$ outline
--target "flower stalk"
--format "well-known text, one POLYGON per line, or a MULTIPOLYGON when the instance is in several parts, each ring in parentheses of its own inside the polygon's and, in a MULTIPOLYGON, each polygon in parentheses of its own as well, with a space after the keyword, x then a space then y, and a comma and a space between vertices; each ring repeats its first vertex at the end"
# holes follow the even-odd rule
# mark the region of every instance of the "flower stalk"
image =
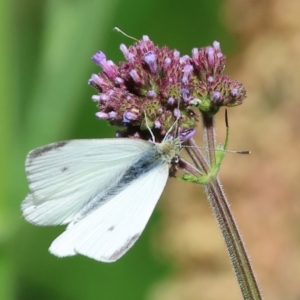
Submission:
MULTIPOLYGON (((217 176, 204 185, 205 191, 211 207, 216 218, 224 239, 231 262, 240 287, 241 292, 244 300, 261 300, 262 298, 255 276, 253 271, 240 233, 231 211, 225 194, 218 176, 217 176)), ((216 149, 214 135, 215 137, 212 116, 203 115, 204 130, 208 149, 216 149)), ((198 147, 194 147, 189 149, 187 153, 191 153, 191 157, 201 157, 202 154, 198 147)), ((202 167, 202 163, 198 164, 199 161, 203 161, 204 158, 197 160, 192 160, 200 170, 202 167)), ((211 161, 213 156, 209 150, 208 154, 211 161)))
POLYGON ((226 244, 227 249, 242 293, 244 300, 261 300, 262 297, 247 254, 245 247, 238 229, 229 207, 229 205, 219 179, 217 179, 204 188, 215 216, 217 220, 226 244))
POLYGON ((214 149, 216 148, 215 141, 215 136, 214 121, 212 116, 205 113, 202 113, 203 127, 203 132, 204 140, 207 150, 209 161, 210 165, 214 165, 216 162, 215 150, 214 149))

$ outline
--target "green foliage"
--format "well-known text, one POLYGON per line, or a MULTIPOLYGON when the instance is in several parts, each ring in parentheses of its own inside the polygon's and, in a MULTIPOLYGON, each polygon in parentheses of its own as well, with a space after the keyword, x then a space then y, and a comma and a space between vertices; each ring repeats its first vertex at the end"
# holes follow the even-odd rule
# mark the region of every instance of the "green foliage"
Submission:
POLYGON ((20 204, 28 191, 24 169, 24 161, 28 151, 39 146, 62 139, 112 137, 114 130, 105 126, 94 118, 95 106, 90 97, 95 91, 86 84, 91 74, 99 69, 89 59, 99 48, 108 54, 108 58, 117 61, 123 59, 118 48, 120 43, 131 44, 130 40, 111 30, 115 25, 134 36, 139 37, 143 34, 147 34, 160 45, 166 44, 171 48, 176 48, 183 53, 195 46, 199 47, 210 43, 214 40, 224 41, 224 31, 217 17, 218 1, 191 1, 187 4, 181 1, 87 0, 20 1, 2 0, 0 4, 0 50, 1 56, 0 77, 1 81, 0 98, 1 107, 0 114, 1 153, 0 218, 0 299, 6 300, 63 299, 79 300, 106 299, 145 299, 152 284, 164 276, 168 269, 162 261, 155 259, 151 253, 151 233, 153 229, 153 218, 142 237, 135 247, 118 262, 113 264, 104 264, 82 257, 59 259, 49 254, 47 250, 52 241, 64 228, 38 228, 26 223, 21 217, 20 204))

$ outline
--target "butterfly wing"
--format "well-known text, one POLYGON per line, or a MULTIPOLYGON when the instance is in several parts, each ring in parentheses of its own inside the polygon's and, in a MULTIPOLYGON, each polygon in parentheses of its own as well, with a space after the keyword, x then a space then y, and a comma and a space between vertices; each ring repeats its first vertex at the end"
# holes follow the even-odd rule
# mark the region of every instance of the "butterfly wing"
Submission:
POLYGON ((150 171, 134 180, 122 191, 116 195, 102 206, 98 208, 76 223, 71 223, 66 230, 59 237, 55 239, 50 247, 50 252, 60 257, 69 256, 74 255, 78 253, 100 261, 108 262, 112 262, 118 259, 129 250, 141 234, 147 223, 162 192, 166 183, 168 177, 169 169, 167 164, 161 164, 150 171))
POLYGON ((37 225, 53 225, 66 224, 71 222, 79 211, 96 197, 100 197, 115 181, 119 179, 130 166, 142 156, 145 151, 153 146, 151 143, 145 141, 132 139, 96 139, 92 140, 74 140, 56 143, 43 147, 34 150, 29 153, 26 160, 26 172, 29 183, 30 193, 22 203, 22 208, 23 214, 26 220, 37 225))

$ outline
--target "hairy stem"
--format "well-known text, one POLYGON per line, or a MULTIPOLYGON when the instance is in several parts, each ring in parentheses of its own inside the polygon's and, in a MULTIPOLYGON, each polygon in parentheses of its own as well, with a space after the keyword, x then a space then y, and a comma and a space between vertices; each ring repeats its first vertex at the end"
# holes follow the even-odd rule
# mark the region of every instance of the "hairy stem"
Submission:
POLYGON ((205 188, 206 192, 215 216, 216 217, 227 247, 228 252, 240 287, 244 300, 261 300, 262 298, 246 251, 245 247, 231 211, 224 192, 218 179, 209 183, 205 188))
POLYGON ((179 164, 179 168, 183 170, 184 172, 192 174, 195 176, 200 176, 201 174, 199 170, 194 166, 188 162, 181 158, 180 157, 179 164))
POLYGON ((206 173, 208 172, 209 167, 207 162, 201 152, 194 139, 189 139, 186 143, 186 145, 185 150, 186 150, 196 166, 198 167, 201 172, 206 173), (198 151, 193 151, 196 149, 198 149, 198 151))
MULTIPOLYGON (((261 300, 262 297, 255 277, 243 242, 222 187, 217 175, 210 182, 205 185, 205 190, 214 214, 217 220, 226 244, 230 259, 232 263, 244 300, 261 300)), ((193 147, 186 148, 191 158, 198 169, 200 170, 201 174, 209 172, 210 168, 216 163, 215 147, 216 148, 214 127, 213 124, 213 117, 208 115, 203 114, 204 134, 204 138, 208 151, 209 166, 207 165, 206 160, 203 156, 199 148, 195 146, 195 142, 193 140, 188 144, 193 147)))
POLYGON ((207 148, 207 151, 210 165, 214 165, 216 161, 215 153, 214 148, 215 150, 215 137, 214 122, 213 117, 207 114, 203 113, 202 112, 203 127, 204 133, 203 138, 204 136, 204 141, 207 148))

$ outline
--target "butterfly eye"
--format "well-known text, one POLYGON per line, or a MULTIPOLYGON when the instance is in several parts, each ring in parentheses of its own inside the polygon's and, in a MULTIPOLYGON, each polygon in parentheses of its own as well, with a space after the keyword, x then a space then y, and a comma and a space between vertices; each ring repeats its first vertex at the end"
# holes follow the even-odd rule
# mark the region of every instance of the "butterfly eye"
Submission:
POLYGON ((179 156, 177 155, 175 155, 172 159, 171 163, 174 164, 176 164, 176 166, 179 162, 179 156))

